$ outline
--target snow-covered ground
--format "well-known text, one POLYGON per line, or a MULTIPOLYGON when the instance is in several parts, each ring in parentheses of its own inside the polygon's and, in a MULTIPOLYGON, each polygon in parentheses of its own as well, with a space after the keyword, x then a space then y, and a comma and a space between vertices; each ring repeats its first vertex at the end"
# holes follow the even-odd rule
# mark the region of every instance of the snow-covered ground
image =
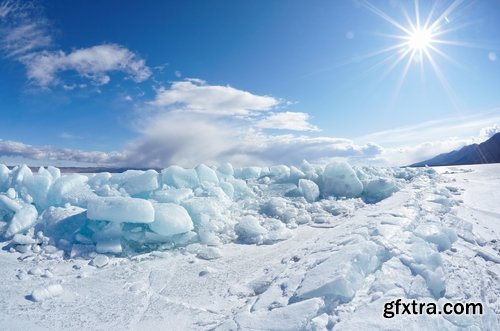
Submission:
POLYGON ((32 175, 28 168, 0 170, 0 216, 3 234, 0 254, 0 329, 5 330, 35 329, 78 330, 130 329, 137 330, 367 330, 377 329, 404 330, 492 330, 499 329, 500 303, 500 165, 490 165, 413 169, 352 168, 343 162, 323 168, 304 164, 300 169, 284 167, 232 169, 228 164, 214 170, 204 166, 189 170, 172 167, 162 172, 133 172, 123 175, 60 176, 54 167, 32 175), (383 318, 384 304, 397 299, 435 302, 441 306, 446 302, 482 302, 484 307, 483 315, 397 315, 390 319, 383 318))

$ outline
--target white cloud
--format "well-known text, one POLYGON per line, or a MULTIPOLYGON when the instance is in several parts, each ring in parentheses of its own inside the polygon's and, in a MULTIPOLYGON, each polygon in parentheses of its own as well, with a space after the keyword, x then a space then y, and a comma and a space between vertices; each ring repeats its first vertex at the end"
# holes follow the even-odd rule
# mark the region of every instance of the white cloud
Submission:
POLYGON ((20 60, 26 65, 28 78, 40 86, 45 87, 59 83, 58 74, 64 71, 75 71, 82 77, 90 79, 94 84, 99 85, 107 84, 110 81, 109 72, 121 72, 125 73, 132 79, 137 82, 141 82, 147 79, 151 74, 150 69, 146 66, 145 61, 129 50, 119 45, 113 44, 104 44, 101 45, 75 50, 67 54, 62 51, 56 51, 52 52, 46 51, 30 54, 25 56, 20 60))
POLYGON ((447 153, 461 148, 467 145, 474 144, 478 144, 488 139, 496 133, 500 131, 500 127, 497 124, 479 129, 479 134, 462 137, 450 137, 413 144, 399 146, 384 149, 382 156, 386 158, 391 164, 398 165, 407 165, 426 160, 443 153, 447 153))
POLYGON ((261 96, 227 86, 207 85, 205 81, 198 79, 187 79, 189 80, 173 82, 168 90, 163 87, 157 90, 156 97, 150 104, 159 107, 168 107, 185 111, 226 116, 231 115, 246 115, 269 110, 276 106, 281 102, 277 99, 269 96, 261 96))
POLYGON ((126 153, 116 152, 107 153, 98 151, 85 151, 72 149, 58 148, 47 146, 35 146, 19 142, 0 139, 0 156, 5 157, 20 157, 31 160, 58 161, 69 161, 89 163, 100 165, 106 165, 121 164, 126 157, 126 153))
POLYGON ((52 45, 52 38, 49 32, 49 23, 43 16, 37 14, 41 9, 32 2, 9 1, 5 1, 0 4, 0 49, 7 57, 18 58, 24 55, 42 48, 46 48, 52 45))
POLYGON ((319 131, 318 127, 309 123, 309 114, 301 112, 282 112, 271 114, 257 123, 257 127, 261 128, 270 129, 277 129, 297 131, 319 131))
POLYGON ((126 48, 116 44, 104 44, 86 48, 77 49, 68 53, 61 50, 49 50, 53 43, 48 20, 42 15, 43 9, 34 2, 8 1, 0 3, 0 50, 3 55, 23 63, 26 67, 28 79, 37 85, 44 88, 62 83, 64 89, 70 90, 75 84, 65 84, 60 77, 61 72, 71 71, 75 72, 81 77, 89 80, 96 85, 103 85, 110 82, 110 72, 120 72, 125 73, 127 77, 137 82, 141 82, 151 77, 151 70, 139 56, 126 48))
POLYGON ((290 134, 274 135, 266 134, 259 129, 252 126, 253 122, 241 119, 218 117, 196 113, 176 112, 169 112, 161 114, 156 114, 147 119, 143 119, 138 127, 142 137, 129 145, 127 155, 131 156, 126 161, 129 165, 163 167, 170 164, 178 164, 184 166, 193 166, 199 163, 217 164, 223 162, 230 162, 236 165, 265 165, 281 163, 298 164, 304 159, 311 161, 321 161, 332 158, 370 158, 378 156, 382 151, 379 146, 372 144, 357 145, 352 140, 327 137, 314 137, 290 134))
MULTIPOLYGON (((192 79, 181 82, 173 82, 171 88, 158 91, 157 97, 153 103, 158 106, 138 112, 132 126, 139 136, 129 143, 123 151, 109 154, 95 151, 89 152, 48 147, 38 147, 12 142, 4 142, 0 146, 0 156, 19 156, 25 158, 94 163, 117 166, 164 167, 173 164, 185 166, 194 166, 199 163, 218 164, 222 162, 230 162, 236 165, 267 165, 280 163, 297 164, 305 159, 314 162, 320 162, 335 158, 360 159, 371 159, 379 157, 382 152, 381 147, 372 143, 357 144, 350 140, 330 137, 313 137, 305 135, 265 133, 264 128, 284 129, 298 131, 310 131, 319 129, 308 122, 308 114, 297 112, 274 112, 264 118, 258 115, 271 109, 281 102, 277 99, 266 96, 259 96, 227 86, 212 86, 199 79, 192 79)), ((64 134, 62 138, 70 138, 70 135, 64 134)))
POLYGON ((69 140, 77 139, 81 139, 82 137, 66 132, 63 132, 58 135, 59 138, 69 140))
POLYGON ((493 125, 488 127, 486 127, 480 130, 479 139, 483 141, 484 141, 490 138, 497 133, 499 133, 500 131, 500 126, 499 126, 496 124, 493 125))
POLYGON ((383 150, 382 157, 388 160, 389 164, 400 166, 408 165, 429 159, 443 153, 447 153, 461 148, 472 143, 472 138, 463 139, 455 137, 433 141, 429 141, 413 145, 404 146, 393 148, 387 148, 383 150))
POLYGON ((469 138, 473 136, 477 138, 477 133, 483 128, 491 125, 500 122, 500 109, 497 108, 489 111, 468 115, 458 115, 453 117, 429 121, 410 126, 402 127, 373 133, 353 139, 356 141, 363 142, 371 141, 391 147, 396 147, 404 145, 415 145, 422 143, 423 137, 429 141, 436 141, 446 139, 450 137, 469 138))

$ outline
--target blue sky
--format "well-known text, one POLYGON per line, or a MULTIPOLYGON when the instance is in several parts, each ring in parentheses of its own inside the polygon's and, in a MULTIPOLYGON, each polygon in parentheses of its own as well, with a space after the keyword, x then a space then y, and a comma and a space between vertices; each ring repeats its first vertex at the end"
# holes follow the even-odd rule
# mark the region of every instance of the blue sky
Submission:
POLYGON ((123 165, 164 167, 172 163, 190 166, 203 161, 210 164, 226 161, 243 164, 299 163, 303 158, 319 162, 342 156, 355 162, 398 165, 420 160, 486 138, 500 128, 500 3, 496 1, 365 1, 357 0, 323 1, 38 1, 32 2, 7 0, 0 4, 0 162, 13 163, 72 165, 123 165), (410 22, 416 26, 418 11, 426 45, 416 45, 410 22), (434 7, 428 26, 436 22, 432 30, 424 28, 425 20, 434 7))

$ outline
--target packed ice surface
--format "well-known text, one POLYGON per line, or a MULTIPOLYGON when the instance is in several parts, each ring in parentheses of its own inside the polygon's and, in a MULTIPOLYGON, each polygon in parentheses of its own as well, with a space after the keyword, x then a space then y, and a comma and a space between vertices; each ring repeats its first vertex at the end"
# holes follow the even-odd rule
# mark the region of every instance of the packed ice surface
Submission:
POLYGON ((135 198, 123 197, 97 197, 88 201, 87 210, 87 217, 91 220, 101 220, 115 222, 140 223, 150 223, 155 221, 155 211, 151 202, 147 200, 135 198))
POLYGON ((450 329, 497 330, 500 311, 498 224, 499 218, 500 166, 452 168, 441 174, 430 168, 387 168, 350 165, 344 161, 315 166, 304 161, 300 166, 236 167, 226 163, 216 167, 201 165, 189 170, 175 165, 158 172, 130 170, 119 174, 63 174, 55 167, 41 168, 33 173, 26 165, 10 169, 0 164, 0 230, 2 243, 0 277, 0 328, 70 329, 271 330, 450 329), (384 304, 398 298, 423 302, 483 302, 483 315, 400 315, 388 320, 383 317, 384 304))

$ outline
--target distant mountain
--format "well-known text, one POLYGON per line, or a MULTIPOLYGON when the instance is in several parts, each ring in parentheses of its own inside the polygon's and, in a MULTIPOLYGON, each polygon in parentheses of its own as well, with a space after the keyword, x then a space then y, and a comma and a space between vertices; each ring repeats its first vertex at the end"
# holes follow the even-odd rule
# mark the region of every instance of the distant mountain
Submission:
POLYGON ((497 133, 483 143, 468 145, 458 150, 447 153, 441 154, 431 159, 410 165, 414 167, 419 167, 427 165, 430 166, 463 165, 474 164, 500 163, 500 133, 497 133))

